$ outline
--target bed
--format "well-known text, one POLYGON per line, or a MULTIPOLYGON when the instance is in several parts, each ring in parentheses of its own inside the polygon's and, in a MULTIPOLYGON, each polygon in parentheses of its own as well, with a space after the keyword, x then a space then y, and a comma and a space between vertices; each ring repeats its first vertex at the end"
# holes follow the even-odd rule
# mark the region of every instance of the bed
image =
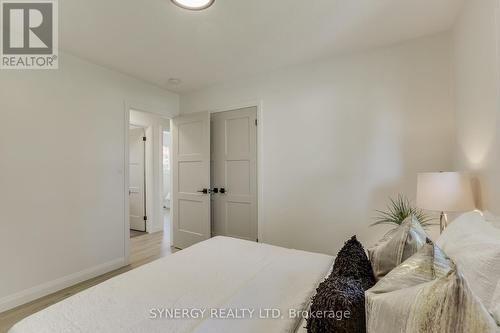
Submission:
POLYGON ((293 310, 306 310, 318 284, 325 277, 333 262, 333 257, 325 255, 289 249, 225 237, 216 237, 123 274, 62 301, 25 319, 14 326, 8 333, 103 332, 169 332, 173 333, 194 332, 294 332, 302 330, 303 322, 300 316, 294 315, 293 310))

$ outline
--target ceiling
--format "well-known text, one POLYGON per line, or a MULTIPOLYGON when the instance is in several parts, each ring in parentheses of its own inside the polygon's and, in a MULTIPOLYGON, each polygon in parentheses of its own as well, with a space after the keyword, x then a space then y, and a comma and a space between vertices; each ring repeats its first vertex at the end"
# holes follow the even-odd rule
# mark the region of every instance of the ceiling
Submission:
POLYGON ((385 45, 446 30, 451 27, 463 0, 216 0, 214 5, 207 10, 198 12, 187 11, 173 5, 170 0, 60 0, 60 46, 62 50, 173 91, 181 93, 199 89, 217 83, 266 72, 283 67, 322 59, 339 53, 385 45), (183 82, 177 85, 169 84, 169 78, 180 78, 183 82))

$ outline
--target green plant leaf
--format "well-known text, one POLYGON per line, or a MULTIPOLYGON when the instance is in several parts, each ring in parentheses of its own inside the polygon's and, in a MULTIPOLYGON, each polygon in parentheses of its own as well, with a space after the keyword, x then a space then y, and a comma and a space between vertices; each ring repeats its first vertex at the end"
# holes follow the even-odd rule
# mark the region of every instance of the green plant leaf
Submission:
POLYGON ((378 215, 374 218, 375 221, 370 225, 373 226, 385 224, 398 226, 402 224, 404 220, 410 216, 414 215, 421 225, 425 228, 432 225, 437 225, 434 223, 430 223, 435 219, 428 215, 422 210, 418 208, 413 206, 409 199, 403 194, 398 194, 397 198, 389 198, 389 203, 387 207, 387 211, 382 211, 378 210, 376 211, 378 215))

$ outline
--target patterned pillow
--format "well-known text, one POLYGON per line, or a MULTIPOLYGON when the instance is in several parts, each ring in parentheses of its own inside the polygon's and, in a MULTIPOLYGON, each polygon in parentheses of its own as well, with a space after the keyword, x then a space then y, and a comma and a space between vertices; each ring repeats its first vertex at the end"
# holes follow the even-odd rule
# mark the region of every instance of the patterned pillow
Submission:
POLYGON ((368 250, 369 256, 375 276, 376 280, 379 280, 392 270, 414 254, 426 243, 427 235, 416 218, 413 216, 407 218, 402 224, 390 232, 377 244, 368 250))
POLYGON ((499 329, 493 319, 476 296, 473 293, 464 277, 454 268, 451 272, 444 277, 440 278, 429 284, 424 284, 412 307, 406 327, 406 332, 447 333, 467 333, 471 332, 498 333, 499 329))
POLYGON ((366 304, 367 332, 398 333, 402 332, 425 333, 441 333, 498 332, 498 327, 491 316, 470 289, 467 283, 452 261, 445 257, 444 253, 435 245, 429 242, 413 256, 389 273, 372 288, 366 292, 366 304))
POLYGON ((418 252, 390 272, 383 278, 377 282, 375 286, 368 292, 381 294, 412 287, 424 283, 428 282, 445 275, 450 271, 450 264, 443 252, 427 238, 426 244, 420 248, 418 252))

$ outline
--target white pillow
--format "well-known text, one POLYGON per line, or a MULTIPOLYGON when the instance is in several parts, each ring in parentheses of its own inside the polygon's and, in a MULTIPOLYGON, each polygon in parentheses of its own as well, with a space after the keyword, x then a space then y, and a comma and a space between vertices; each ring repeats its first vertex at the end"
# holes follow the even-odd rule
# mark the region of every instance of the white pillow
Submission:
POLYGON ((483 214, 486 221, 492 223, 495 227, 500 229, 500 217, 495 215, 489 211, 484 211, 483 214))
POLYGON ((456 219, 448 226, 440 237, 437 242, 438 246, 454 261, 462 272, 470 286, 471 289, 481 301, 485 307, 491 311, 493 304, 493 294, 500 280, 500 229, 495 228, 491 223, 487 223, 484 217, 478 212, 473 211, 463 214, 456 219))

